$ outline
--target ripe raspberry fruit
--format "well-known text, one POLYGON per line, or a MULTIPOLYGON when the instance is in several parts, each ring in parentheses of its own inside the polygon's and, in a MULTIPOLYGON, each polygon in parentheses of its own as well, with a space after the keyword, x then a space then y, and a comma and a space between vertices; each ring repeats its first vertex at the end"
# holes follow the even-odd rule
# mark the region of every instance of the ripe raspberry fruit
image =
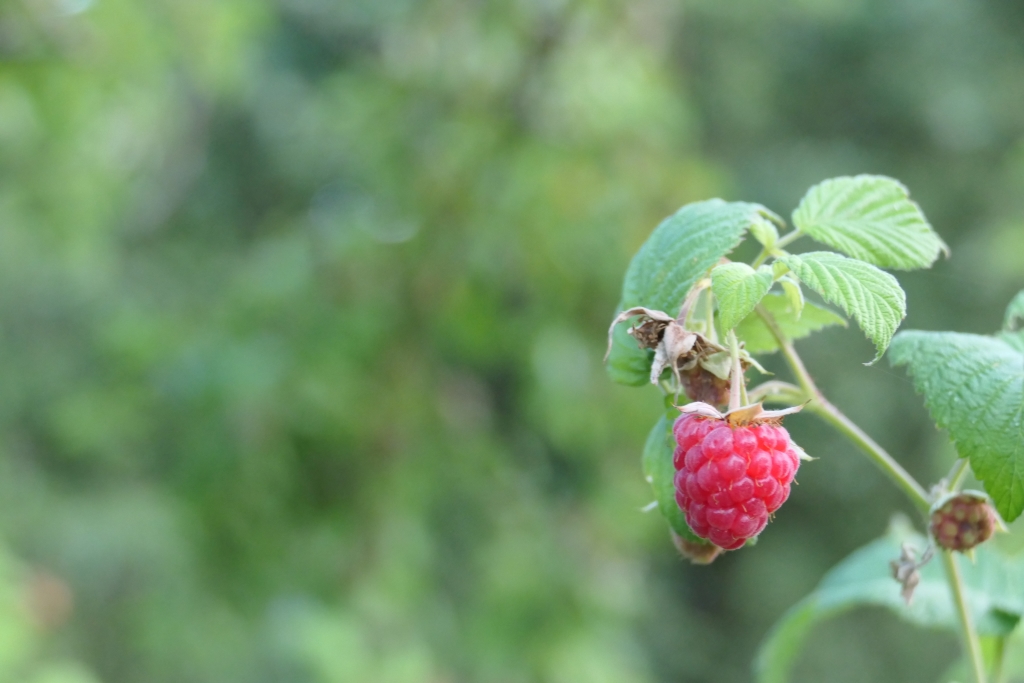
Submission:
POLYGON ((709 416, 710 411, 690 412, 679 417, 672 428, 678 446, 674 453, 676 499, 694 533, 727 550, 737 549, 764 529, 770 515, 780 507, 790 494, 790 487, 800 463, 799 449, 790 440, 788 433, 779 423, 780 411, 769 413, 760 410, 760 406, 754 406, 717 417, 709 416))
POLYGON ((986 496, 982 494, 964 491, 939 502, 932 510, 930 530, 938 545, 949 550, 966 551, 989 539, 999 524, 995 514, 986 496))

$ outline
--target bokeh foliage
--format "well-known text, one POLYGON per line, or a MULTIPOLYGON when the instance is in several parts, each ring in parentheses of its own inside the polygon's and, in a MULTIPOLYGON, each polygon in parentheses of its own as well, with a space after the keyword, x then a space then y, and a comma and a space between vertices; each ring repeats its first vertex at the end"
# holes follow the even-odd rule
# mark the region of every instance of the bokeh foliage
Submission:
MULTIPOLYGON (((15 611, 0 617, 40 641, 23 651, 79 681, 238 681, 742 681, 767 626, 816 584, 827 567, 883 530, 899 495, 846 444, 808 417, 786 423, 815 461, 801 470, 800 486, 757 547, 696 569, 676 559, 662 519, 638 512, 651 498, 638 458, 660 396, 608 383, 599 361, 626 263, 654 226, 684 203, 717 196, 789 211, 809 185, 825 177, 871 172, 903 179, 954 255, 929 272, 900 275, 908 291, 908 328, 992 331, 1024 275, 1024 8, 1013 2, 967 4, 933 0, 667 2, 384 0, 6 0, 0 3, 0 529, 7 547, 30 570, 7 581, 15 593, 40 573, 53 593, 73 596, 71 617, 46 621, 15 611)), ((902 375, 883 366, 862 367, 872 350, 854 329, 831 328, 800 346, 824 390, 922 479, 937 479, 954 457, 902 375)), ((914 632, 882 614, 860 613, 823 628, 796 671, 806 681, 931 681, 952 661, 951 638, 914 632)))

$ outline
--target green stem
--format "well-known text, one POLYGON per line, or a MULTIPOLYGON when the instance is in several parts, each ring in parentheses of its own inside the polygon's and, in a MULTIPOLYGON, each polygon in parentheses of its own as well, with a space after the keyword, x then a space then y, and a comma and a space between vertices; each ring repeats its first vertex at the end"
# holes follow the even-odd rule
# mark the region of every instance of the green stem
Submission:
POLYGON ((745 379, 740 358, 740 354, 739 343, 734 330, 730 329, 727 335, 727 340, 729 344, 732 362, 732 368, 730 374, 731 383, 730 390, 729 411, 735 410, 742 406, 748 405, 748 400, 745 379))
POLYGON ((798 387, 789 383, 775 380, 762 383, 748 392, 750 402, 773 402, 791 405, 798 405, 806 401, 803 391, 798 387))
POLYGON ((718 340, 717 332, 714 323, 714 300, 712 292, 709 287, 706 293, 706 312, 708 337, 711 342, 717 344, 718 340))
MULTIPOLYGON (((862 449, 872 460, 910 499, 927 518, 930 508, 929 497, 917 481, 893 458, 839 410, 824 398, 807 371, 792 345, 774 319, 761 305, 756 310, 775 338, 790 368, 807 398, 811 399, 808 409, 822 417, 862 449)), ((969 654, 973 668, 975 683, 985 683, 985 672, 979 639, 965 601, 963 583, 956 560, 949 551, 942 551, 948 581, 961 623, 964 645, 969 654)), ((950 480, 955 486, 966 471, 966 460, 964 464, 954 468, 950 480)))
POLYGON ((855 444, 901 489, 923 514, 927 515, 931 504, 926 491, 896 460, 824 397, 813 381, 791 343, 785 336, 772 315, 761 306, 755 309, 775 338, 792 372, 807 398, 811 399, 808 410, 818 415, 846 436, 855 444))
POLYGON ((780 238, 773 247, 773 250, 779 250, 788 245, 797 239, 803 236, 803 233, 799 230, 795 229, 780 238))
POLYGON ((950 492, 958 490, 963 478, 967 472, 969 462, 967 458, 960 458, 954 465, 946 479, 947 487, 950 492))
POLYGON ((763 248, 751 265, 755 269, 767 260, 768 257, 773 255, 780 250, 805 234, 798 230, 793 230, 780 238, 770 249, 763 248))
POLYGON ((968 652, 972 665, 975 683, 985 683, 986 677, 984 663, 979 640, 965 599, 963 582, 956 559, 950 550, 942 550, 942 556, 947 578, 962 627, 962 635, 965 648, 968 652))
POLYGON ((995 683, 1002 683, 1003 679, 1003 668, 1006 652, 1006 636, 997 638, 996 650, 990 674, 990 679, 995 683))

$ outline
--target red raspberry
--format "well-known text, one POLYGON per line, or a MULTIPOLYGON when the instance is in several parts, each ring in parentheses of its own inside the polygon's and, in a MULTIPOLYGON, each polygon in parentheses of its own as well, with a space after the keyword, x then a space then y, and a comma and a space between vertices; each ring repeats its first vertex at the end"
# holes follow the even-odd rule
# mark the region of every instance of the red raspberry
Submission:
POLYGON ((694 533, 727 550, 736 549, 763 530, 770 514, 775 512, 790 495, 790 487, 800 463, 798 451, 790 441, 788 432, 774 420, 735 427, 726 420, 692 414, 681 415, 674 424, 673 430, 678 446, 674 454, 676 499, 694 533))

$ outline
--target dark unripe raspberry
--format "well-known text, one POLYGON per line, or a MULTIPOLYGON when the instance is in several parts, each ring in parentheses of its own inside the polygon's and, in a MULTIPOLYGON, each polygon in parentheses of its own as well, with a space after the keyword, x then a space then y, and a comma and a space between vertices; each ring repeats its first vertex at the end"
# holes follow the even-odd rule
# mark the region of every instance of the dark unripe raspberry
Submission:
POLYGON ((686 395, 690 400, 704 402, 714 406, 723 406, 728 403, 730 392, 730 382, 719 377, 697 364, 693 369, 680 373, 682 386, 686 395))
POLYGON ((685 413, 674 422, 673 431, 678 446, 674 454, 676 499, 694 533, 727 550, 736 549, 763 530, 771 513, 775 512, 790 495, 790 487, 800 463, 798 451, 791 443, 788 432, 774 421, 735 427, 725 420, 685 413))
POLYGON ((949 550, 966 551, 989 539, 997 527, 998 523, 995 513, 984 495, 967 492, 962 492, 939 503, 932 511, 930 530, 938 545, 949 550))

